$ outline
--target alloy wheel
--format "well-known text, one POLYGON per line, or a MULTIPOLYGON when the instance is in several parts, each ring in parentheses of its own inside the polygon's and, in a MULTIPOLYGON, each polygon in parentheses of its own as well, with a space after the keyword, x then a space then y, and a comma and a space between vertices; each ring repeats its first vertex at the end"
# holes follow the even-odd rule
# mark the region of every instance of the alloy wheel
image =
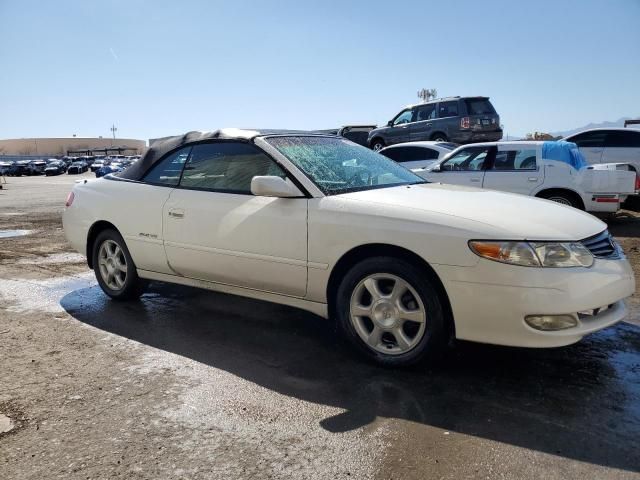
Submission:
POLYGON ((405 353, 414 348, 424 336, 426 328, 426 309, 416 290, 405 280, 395 275, 382 273, 378 273, 367 276, 358 283, 352 294, 350 304, 350 321, 360 338, 366 343, 368 347, 378 352, 389 355, 397 355, 405 353))
POLYGON ((98 263, 101 276, 105 284, 111 289, 115 291, 121 290, 125 285, 127 274, 127 263, 126 258, 122 249, 114 240, 105 240, 100 247, 98 254, 98 263))
POLYGON ((558 196, 552 196, 547 199, 563 205, 570 206, 572 207, 573 205, 570 200, 564 197, 558 196))

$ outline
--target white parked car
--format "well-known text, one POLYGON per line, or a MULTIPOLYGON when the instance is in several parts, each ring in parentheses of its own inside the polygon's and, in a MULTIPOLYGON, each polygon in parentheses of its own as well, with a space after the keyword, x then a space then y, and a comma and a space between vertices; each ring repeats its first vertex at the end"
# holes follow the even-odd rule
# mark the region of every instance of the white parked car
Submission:
POLYGON ((416 173, 435 163, 438 160, 443 158, 457 148, 459 144, 448 142, 426 141, 418 141, 414 142, 409 142, 392 145, 379 150, 380 153, 397 162, 416 173))
POLYGON ((451 337, 487 343, 528 347, 555 347, 575 343, 588 334, 616 323, 627 315, 623 299, 635 291, 633 271, 603 222, 586 213, 555 203, 506 193, 430 183, 376 152, 336 136, 232 129, 206 133, 194 132, 154 144, 141 160, 117 175, 77 183, 68 197, 63 219, 65 234, 74 248, 86 255, 102 290, 115 300, 139 297, 148 279, 183 284, 285 304, 337 319, 343 333, 363 352, 384 365, 405 365, 439 352, 451 337))
POLYGON ((590 129, 567 137, 563 140, 576 143, 589 164, 606 163, 628 163, 632 165, 638 173, 640 170, 640 130, 629 128, 590 129))
POLYGON ((640 177, 625 164, 611 164, 587 165, 575 144, 567 142, 550 142, 519 141, 515 142, 494 142, 468 145, 460 147, 438 162, 428 164, 422 169, 411 169, 417 174, 430 181, 452 184, 466 185, 521 194, 543 198, 591 212, 609 213, 616 212, 625 199, 640 189, 640 177))

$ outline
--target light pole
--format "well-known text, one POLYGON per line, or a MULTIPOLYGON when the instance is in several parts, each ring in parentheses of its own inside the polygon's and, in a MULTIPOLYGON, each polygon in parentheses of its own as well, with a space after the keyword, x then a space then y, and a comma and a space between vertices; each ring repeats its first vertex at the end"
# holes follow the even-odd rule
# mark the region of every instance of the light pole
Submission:
POLYGON ((115 141, 116 137, 117 126, 116 128, 115 124, 112 124, 112 127, 110 129, 112 133, 113 137, 112 145, 113 147, 113 141, 115 141))
POLYGON ((417 96, 425 103, 431 99, 435 99, 437 95, 437 90, 435 89, 426 89, 424 88, 417 92, 417 96))

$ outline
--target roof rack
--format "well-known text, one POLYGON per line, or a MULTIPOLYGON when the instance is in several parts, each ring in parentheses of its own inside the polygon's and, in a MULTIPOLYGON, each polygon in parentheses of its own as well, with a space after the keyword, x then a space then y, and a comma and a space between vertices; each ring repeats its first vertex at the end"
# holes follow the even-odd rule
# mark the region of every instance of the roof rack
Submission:
POLYGON ((624 121, 624 126, 625 128, 630 125, 640 125, 640 119, 630 119, 624 121))

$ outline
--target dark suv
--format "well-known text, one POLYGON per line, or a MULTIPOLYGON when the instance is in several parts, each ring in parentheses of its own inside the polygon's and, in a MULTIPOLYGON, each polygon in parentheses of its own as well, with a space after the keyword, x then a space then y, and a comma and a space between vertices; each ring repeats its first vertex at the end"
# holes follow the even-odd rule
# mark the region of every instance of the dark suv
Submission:
POLYGON ((500 140, 502 136, 499 116, 487 97, 449 97, 407 107, 396 115, 386 126, 370 131, 368 138, 368 144, 372 149, 377 150, 389 145, 403 142, 428 140, 463 144, 468 143, 500 140))

